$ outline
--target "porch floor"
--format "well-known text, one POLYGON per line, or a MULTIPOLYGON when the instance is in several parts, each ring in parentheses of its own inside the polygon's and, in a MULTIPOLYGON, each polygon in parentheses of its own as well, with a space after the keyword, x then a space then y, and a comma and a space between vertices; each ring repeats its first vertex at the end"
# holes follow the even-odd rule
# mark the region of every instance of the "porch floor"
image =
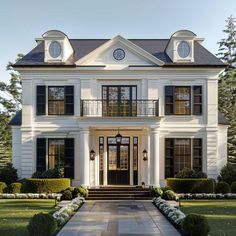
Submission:
POLYGON ((151 201, 86 201, 84 205, 81 208, 62 229, 57 236, 113 236, 117 235, 124 236, 145 236, 181 236, 177 231, 169 222, 154 206, 151 201))

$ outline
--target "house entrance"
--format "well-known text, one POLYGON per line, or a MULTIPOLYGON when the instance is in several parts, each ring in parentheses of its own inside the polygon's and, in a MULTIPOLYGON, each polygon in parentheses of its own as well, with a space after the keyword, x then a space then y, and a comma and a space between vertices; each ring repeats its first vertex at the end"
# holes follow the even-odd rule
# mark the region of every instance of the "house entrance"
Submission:
POLYGON ((108 167, 108 185, 129 185, 130 183, 130 138, 128 137, 122 137, 122 139, 121 143, 117 143, 115 137, 109 137, 108 136, 107 141, 108 167))

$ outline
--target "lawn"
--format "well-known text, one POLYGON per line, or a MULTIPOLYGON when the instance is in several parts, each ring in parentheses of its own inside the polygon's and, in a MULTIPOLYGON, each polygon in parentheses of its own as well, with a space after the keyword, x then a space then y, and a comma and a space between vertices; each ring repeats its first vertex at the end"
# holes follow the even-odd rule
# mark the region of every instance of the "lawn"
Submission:
POLYGON ((236 234, 236 200, 181 200, 181 209, 185 214, 194 213, 205 215, 208 218, 211 230, 209 235, 212 236, 235 236, 236 234))
POLYGON ((28 236, 28 233, 26 227, 31 217, 35 214, 40 212, 49 213, 54 211, 58 208, 55 208, 55 201, 53 200, 35 199, 29 199, 25 200, 17 199, 8 200, 4 199, 0 199, 0 236, 28 236))

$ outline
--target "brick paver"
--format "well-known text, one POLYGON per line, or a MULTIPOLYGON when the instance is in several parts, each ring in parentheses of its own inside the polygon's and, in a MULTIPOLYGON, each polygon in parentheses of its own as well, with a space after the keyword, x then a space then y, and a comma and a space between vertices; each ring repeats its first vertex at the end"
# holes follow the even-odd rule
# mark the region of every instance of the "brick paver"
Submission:
POLYGON ((157 209, 150 201, 87 201, 74 216, 70 220, 56 236, 113 236, 117 235, 124 236, 169 236, 181 236, 177 231, 169 222, 157 209))

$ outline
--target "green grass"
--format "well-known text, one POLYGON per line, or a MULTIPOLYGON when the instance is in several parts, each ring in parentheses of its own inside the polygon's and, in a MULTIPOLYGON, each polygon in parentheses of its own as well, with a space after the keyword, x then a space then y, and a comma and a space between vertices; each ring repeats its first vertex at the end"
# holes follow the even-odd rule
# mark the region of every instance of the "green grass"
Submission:
POLYGON ((55 201, 53 200, 35 199, 20 200, 22 199, 0 199, 0 236, 28 236, 27 228, 25 227, 27 226, 29 221, 32 217, 35 214, 41 212, 47 213, 54 212, 57 208, 54 207, 55 201))
POLYGON ((205 216, 206 216, 209 221, 210 226, 211 230, 209 235, 212 236, 235 236, 236 234, 236 200, 181 200, 181 209, 185 214, 194 213, 201 214, 205 216))

